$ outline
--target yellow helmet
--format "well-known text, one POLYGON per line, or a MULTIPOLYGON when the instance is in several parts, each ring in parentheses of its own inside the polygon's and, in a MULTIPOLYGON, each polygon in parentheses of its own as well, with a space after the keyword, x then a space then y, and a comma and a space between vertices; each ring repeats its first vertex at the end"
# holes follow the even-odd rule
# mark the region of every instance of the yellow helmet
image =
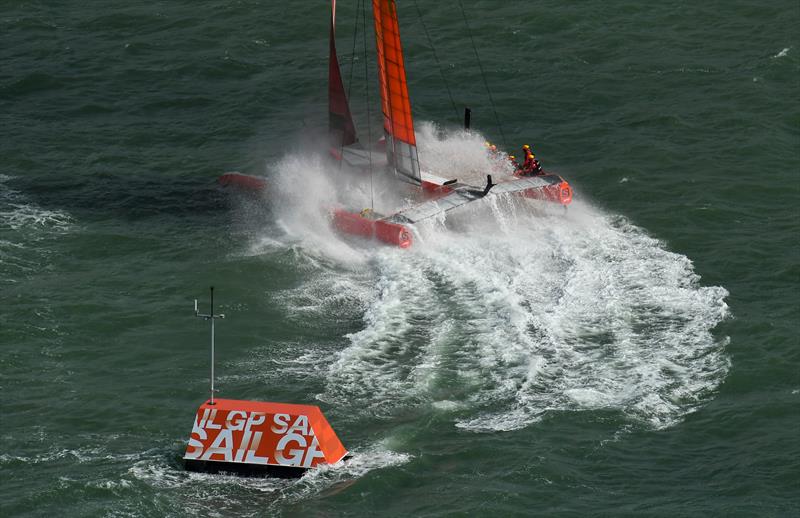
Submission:
POLYGON ((535 154, 531 154, 531 158, 535 158, 535 154))
POLYGON ((513 159, 511 160, 515 159, 515 156, 514 155, 509 155, 509 159, 513 159))
POLYGON ((483 144, 487 147, 490 147, 491 145, 492 144, 488 141, 487 141, 483 144))
POLYGON ((523 146, 524 149, 528 149, 531 147, 527 144, 526 144, 524 145, 523 146))

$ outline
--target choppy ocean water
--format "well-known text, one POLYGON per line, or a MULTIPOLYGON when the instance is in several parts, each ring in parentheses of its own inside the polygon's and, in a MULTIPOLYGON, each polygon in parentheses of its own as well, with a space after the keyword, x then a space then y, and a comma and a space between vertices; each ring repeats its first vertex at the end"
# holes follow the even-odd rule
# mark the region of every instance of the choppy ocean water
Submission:
MULTIPOLYGON (((135 5, 8 3, 0 13, 0 99, 3 130, 0 178, 0 386, 3 392, 0 470, 4 515, 109 515, 414 514, 793 515, 800 507, 798 329, 800 158, 800 9, 794 2, 636 5, 464 2, 502 130, 498 130, 461 16, 452 6, 420 1, 418 7, 437 53, 435 59, 413 1, 398 6, 424 168, 480 172, 479 146, 486 137, 512 150, 529 141, 544 163, 574 184, 577 200, 566 214, 503 199, 421 227, 412 251, 377 248, 331 236, 321 224, 320 201, 367 203, 364 189, 341 193, 310 135, 326 124, 327 6, 323 1, 306 6, 256 2, 135 5), (187 474, 179 463, 196 407, 207 394, 207 329, 192 318, 191 305, 213 283, 228 319, 219 326, 218 385, 225 397, 319 403, 354 458, 348 465, 288 482, 187 474), (223 194, 213 184, 219 173, 233 169, 267 175, 282 197, 267 205, 223 194), (477 135, 460 134, 447 88, 458 106, 470 105, 477 135)), ((339 48, 347 79, 364 73, 359 53, 348 76, 356 2, 340 2, 339 48)), ((355 78, 353 109, 365 127, 367 93, 355 78)))

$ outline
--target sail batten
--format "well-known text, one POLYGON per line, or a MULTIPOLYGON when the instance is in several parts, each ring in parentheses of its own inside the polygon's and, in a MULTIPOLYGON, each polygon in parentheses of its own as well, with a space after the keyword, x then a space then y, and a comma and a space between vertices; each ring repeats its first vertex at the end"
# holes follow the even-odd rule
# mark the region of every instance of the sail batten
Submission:
POLYGON ((357 142, 356 132, 343 83, 335 43, 335 24, 336 0, 332 0, 331 7, 329 72, 329 133, 331 137, 331 144, 337 146, 347 146, 357 142))
POLYGON ((399 30, 395 0, 373 0, 373 13, 375 29, 378 69, 384 121, 384 130, 386 138, 387 159, 399 174, 417 182, 421 182, 415 137, 399 30))

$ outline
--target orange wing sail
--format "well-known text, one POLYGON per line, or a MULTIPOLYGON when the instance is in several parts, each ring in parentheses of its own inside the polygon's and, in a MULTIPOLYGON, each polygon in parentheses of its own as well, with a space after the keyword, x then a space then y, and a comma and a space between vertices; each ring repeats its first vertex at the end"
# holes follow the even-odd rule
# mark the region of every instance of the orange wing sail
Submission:
POLYGON ((343 83, 340 70, 335 43, 335 23, 336 1, 332 0, 331 8, 329 72, 329 132, 331 136, 331 144, 337 147, 351 145, 357 141, 356 132, 343 83))
POLYGON ((400 174, 416 182, 421 182, 414 129, 408 92, 404 62, 400 39, 396 5, 395 0, 373 0, 373 12, 375 28, 378 65, 386 141, 387 157, 390 165, 400 174))

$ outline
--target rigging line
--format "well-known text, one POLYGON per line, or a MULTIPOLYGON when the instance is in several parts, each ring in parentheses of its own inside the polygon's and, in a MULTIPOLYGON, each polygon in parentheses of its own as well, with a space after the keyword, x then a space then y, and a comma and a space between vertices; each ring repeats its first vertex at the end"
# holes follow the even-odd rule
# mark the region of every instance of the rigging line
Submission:
POLYGON ((374 200, 373 177, 374 173, 373 169, 372 150, 371 115, 369 89, 369 71, 367 55, 367 46, 366 13, 367 7, 365 1, 361 10, 362 18, 362 24, 364 28, 362 40, 363 44, 364 67, 365 79, 367 122, 367 145, 366 147, 369 161, 370 181, 370 209, 374 213, 374 200))
POLYGON ((490 90, 488 84, 472 34, 463 5, 462 0, 458 0, 458 2, 461 12, 476 58, 479 68, 486 90, 487 91, 497 125, 503 142, 503 146, 507 148, 507 143, 500 120, 498 116, 493 98, 490 90))
POLYGON ((416 0, 414 0, 415 7, 422 27, 427 39, 437 66, 452 106, 456 114, 456 121, 460 119, 460 114, 455 103, 448 83, 446 79, 440 62, 428 30, 424 22, 421 11, 416 0))

